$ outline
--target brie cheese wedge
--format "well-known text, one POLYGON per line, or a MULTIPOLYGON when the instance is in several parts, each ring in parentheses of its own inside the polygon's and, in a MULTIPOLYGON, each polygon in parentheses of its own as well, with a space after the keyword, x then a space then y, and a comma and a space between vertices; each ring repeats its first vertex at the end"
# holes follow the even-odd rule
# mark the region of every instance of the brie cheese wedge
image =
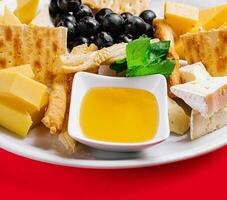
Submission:
POLYGON ((198 112, 194 110, 192 111, 190 125, 190 136, 192 140, 196 139, 207 134, 223 127, 226 125, 227 125, 227 108, 223 108, 215 113, 210 117, 205 117, 203 116, 198 112))
POLYGON ((227 77, 212 77, 205 80, 201 80, 189 82, 184 84, 178 85, 171 87, 171 90, 173 94, 182 99, 193 109, 199 112, 204 116, 210 116, 216 112, 217 111, 227 106, 227 77))
POLYGON ((199 80, 204 80, 211 77, 209 73, 207 72, 205 66, 201 63, 203 62, 199 62, 191 65, 184 66, 179 69, 180 70, 181 78, 182 82, 185 83, 192 81, 199 80))

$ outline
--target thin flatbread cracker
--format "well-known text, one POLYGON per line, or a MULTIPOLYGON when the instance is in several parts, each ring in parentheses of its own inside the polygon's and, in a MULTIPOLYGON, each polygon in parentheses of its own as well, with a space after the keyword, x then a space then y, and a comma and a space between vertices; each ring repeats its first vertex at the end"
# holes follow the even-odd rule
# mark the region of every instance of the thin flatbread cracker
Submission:
POLYGON ((208 72, 213 76, 226 76, 227 74, 227 26, 226 28, 218 30, 202 31, 198 33, 188 33, 182 36, 181 37, 182 42, 184 47, 185 57, 189 64, 195 63, 199 61, 201 61, 205 66, 208 72))
POLYGON ((114 12, 118 13, 129 12, 135 15, 139 15, 142 11, 148 9, 150 1, 148 0, 83 0, 83 3, 88 5, 93 9, 96 11, 97 11, 103 8, 109 8, 113 10, 114 12))
POLYGON ((52 65, 57 55, 63 54, 67 52, 67 29, 62 27, 57 28, 45 27, 32 26, 20 25, 22 26, 14 25, 0 25, 0 69, 10 67, 26 64, 31 64, 37 80, 44 83, 51 83, 53 78, 52 75, 52 65))

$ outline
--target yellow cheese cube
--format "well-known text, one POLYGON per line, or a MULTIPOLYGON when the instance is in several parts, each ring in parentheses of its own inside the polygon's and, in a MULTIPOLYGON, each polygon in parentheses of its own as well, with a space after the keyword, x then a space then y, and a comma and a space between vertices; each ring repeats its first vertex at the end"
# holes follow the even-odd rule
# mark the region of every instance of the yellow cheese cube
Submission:
POLYGON ((31 117, 28 112, 24 111, 24 110, 14 106, 1 101, 0 99, 0 126, 1 126, 13 132, 22 137, 26 137, 28 133, 28 132, 32 125, 32 121, 31 117))
POLYGON ((172 27, 173 30, 177 36, 181 35, 187 32, 193 28, 198 23, 199 19, 199 9, 191 6, 178 3, 170 2, 166 2, 165 5, 164 16, 165 14, 165 22, 172 27))
POLYGON ((25 76, 29 78, 32 78, 33 79, 35 75, 34 74, 33 72, 30 64, 26 64, 28 65, 22 65, 14 67, 7 68, 3 69, 1 69, 1 71, 12 72, 18 73, 25 76))
POLYGON ((7 6, 5 6, 3 20, 3 24, 8 25, 21 25, 21 23, 19 19, 9 10, 7 6))
POLYGON ((227 27, 227 21, 218 28, 221 29, 227 27))
POLYGON ((213 28, 218 28, 223 24, 226 22, 227 18, 227 4, 225 5, 214 7, 208 8, 200 11, 200 24, 204 29, 209 30, 213 28))
POLYGON ((22 23, 28 24, 33 20, 36 15, 39 2, 39 0, 19 0, 17 1, 18 5, 17 8, 14 12, 17 17, 19 18, 22 23))
POLYGON ((11 72, 0 71, 0 97, 3 97, 11 101, 15 102, 26 110, 29 111, 37 110, 39 111, 48 101, 48 88, 43 84, 17 73, 11 72))

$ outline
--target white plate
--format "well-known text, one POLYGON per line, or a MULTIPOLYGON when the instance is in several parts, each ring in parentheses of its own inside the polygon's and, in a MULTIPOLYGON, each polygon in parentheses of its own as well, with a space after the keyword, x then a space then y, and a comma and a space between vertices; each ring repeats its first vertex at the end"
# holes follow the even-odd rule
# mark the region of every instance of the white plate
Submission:
MULTIPOLYGON (((195 141, 190 141, 187 135, 179 137, 173 135, 164 142, 154 147, 148 149, 140 153, 116 153, 106 152, 89 148, 82 145, 78 146, 78 152, 72 155, 68 155, 64 152, 64 148, 59 143, 56 136, 50 135, 48 130, 42 126, 33 129, 26 140, 22 140, 4 129, 0 128, 0 147, 6 150, 22 156, 36 160, 60 165, 77 167, 94 168, 127 168, 151 166, 169 163, 194 157, 210 152, 227 144, 227 127, 223 128, 195 141)), ((185 0, 179 2, 185 2, 202 7, 203 4, 207 6, 217 4, 226 3, 226 0, 212 1, 213 0, 189 1, 185 0)), ((151 2, 153 3, 151 7, 161 14, 162 9, 162 5, 159 4, 160 0, 152 0, 151 2)), ((4 1, 0 3, 0 13, 5 2, 7 3, 12 10, 15 6, 15 0, 10 0, 4 1)), ((48 0, 40 0, 40 6, 43 6, 48 0)))

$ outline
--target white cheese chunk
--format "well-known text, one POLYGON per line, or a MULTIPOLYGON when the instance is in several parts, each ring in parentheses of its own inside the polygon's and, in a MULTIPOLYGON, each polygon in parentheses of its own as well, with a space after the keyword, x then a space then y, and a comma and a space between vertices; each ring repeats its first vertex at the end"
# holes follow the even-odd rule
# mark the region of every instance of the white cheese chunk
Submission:
POLYGON ((186 83, 192 81, 199 80, 203 80, 208 78, 211 77, 209 73, 206 70, 205 66, 200 62, 194 64, 185 66, 180 68, 181 79, 183 83, 186 83))
POLYGON ((169 98, 168 99, 168 113, 169 119, 170 131, 174 133, 179 135, 183 135, 189 128, 190 121, 189 118, 182 107, 181 107, 173 100, 169 98))
POLYGON ((210 133, 227 125, 227 108, 223 108, 215 113, 210 117, 206 117, 202 116, 199 112, 193 110, 191 115, 190 128, 191 126, 190 132, 190 136, 192 140, 196 139, 209 133, 210 133))
POLYGON ((210 116, 217 111, 227 106, 227 77, 212 77, 205 80, 201 80, 189 82, 184 84, 178 85, 171 87, 171 90, 173 94, 182 99, 193 109, 199 112, 204 116, 210 116))
POLYGON ((50 27, 54 27, 52 22, 51 21, 49 13, 49 8, 47 5, 46 8, 45 8, 34 18, 30 24, 38 26, 50 27))

